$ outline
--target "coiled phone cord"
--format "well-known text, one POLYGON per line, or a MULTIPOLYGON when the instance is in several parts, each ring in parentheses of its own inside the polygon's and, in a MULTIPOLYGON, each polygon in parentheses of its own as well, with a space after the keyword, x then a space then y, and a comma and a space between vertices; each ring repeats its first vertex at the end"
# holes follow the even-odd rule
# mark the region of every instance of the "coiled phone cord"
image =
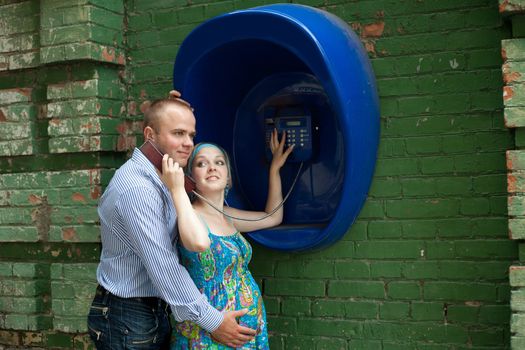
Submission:
POLYGON ((206 198, 198 193, 194 190, 192 191, 195 195, 213 208, 227 217, 233 219, 243 221, 259 221, 264 219, 272 215, 283 206, 285 202, 288 198, 294 188, 300 174, 303 166, 303 162, 301 162, 299 168, 290 188, 284 198, 279 205, 270 212, 266 214, 259 218, 251 219, 242 218, 230 215, 226 213, 222 210, 216 206, 210 201, 206 198))

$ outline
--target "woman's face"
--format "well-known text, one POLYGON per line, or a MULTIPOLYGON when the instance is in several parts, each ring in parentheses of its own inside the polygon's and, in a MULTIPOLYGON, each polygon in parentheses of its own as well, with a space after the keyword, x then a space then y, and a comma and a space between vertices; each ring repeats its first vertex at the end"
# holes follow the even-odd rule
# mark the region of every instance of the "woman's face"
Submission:
POLYGON ((224 191, 227 185, 229 176, 228 169, 225 157, 221 151, 214 147, 205 147, 200 149, 193 161, 192 166, 192 174, 196 183, 196 187, 199 192, 224 191))

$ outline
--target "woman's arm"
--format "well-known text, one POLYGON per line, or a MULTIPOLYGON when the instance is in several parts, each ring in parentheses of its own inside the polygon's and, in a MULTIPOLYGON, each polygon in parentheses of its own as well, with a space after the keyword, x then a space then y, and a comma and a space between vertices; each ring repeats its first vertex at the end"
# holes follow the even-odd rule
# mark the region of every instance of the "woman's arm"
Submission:
POLYGON ((164 155, 162 162, 163 173, 158 175, 169 190, 177 213, 177 222, 180 236, 183 246, 187 249, 194 252, 200 252, 206 250, 210 245, 210 240, 208 234, 207 229, 196 213, 192 206, 188 196, 184 188, 184 173, 182 168, 167 155, 164 155))
MULTIPOLYGON (((281 183, 280 170, 285 163, 289 155, 293 149, 293 145, 284 150, 286 135, 284 131, 279 142, 277 130, 274 129, 270 142, 270 146, 273 156, 269 171, 269 182, 268 195, 264 212, 246 211, 233 208, 226 208, 226 212, 230 215, 248 219, 252 219, 259 218, 272 211, 283 201, 282 193, 282 187, 281 183)), ((282 221, 283 217, 283 206, 270 216, 260 221, 251 221, 233 220, 235 227, 240 231, 247 232, 279 225, 282 221)))

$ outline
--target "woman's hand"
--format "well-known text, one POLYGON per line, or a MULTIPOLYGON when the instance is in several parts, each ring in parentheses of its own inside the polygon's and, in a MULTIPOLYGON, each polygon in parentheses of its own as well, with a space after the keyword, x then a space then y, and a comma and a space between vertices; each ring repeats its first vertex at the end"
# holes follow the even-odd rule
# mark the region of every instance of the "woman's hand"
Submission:
POLYGON ((283 131, 281 140, 279 142, 277 129, 274 129, 271 137, 270 144, 270 148, 273 155, 271 166, 271 168, 278 170, 284 165, 288 157, 293 150, 294 145, 289 146, 285 151, 284 147, 286 139, 286 133, 287 132, 283 131))
POLYGON ((192 110, 193 112, 194 110, 190 103, 187 101, 181 98, 181 93, 177 90, 171 90, 168 95, 168 98, 171 99, 176 100, 182 103, 192 110))
POLYGON ((184 189, 184 172, 182 167, 165 153, 162 160, 162 174, 159 174, 161 179, 166 186, 170 191, 176 190, 178 188, 184 189))

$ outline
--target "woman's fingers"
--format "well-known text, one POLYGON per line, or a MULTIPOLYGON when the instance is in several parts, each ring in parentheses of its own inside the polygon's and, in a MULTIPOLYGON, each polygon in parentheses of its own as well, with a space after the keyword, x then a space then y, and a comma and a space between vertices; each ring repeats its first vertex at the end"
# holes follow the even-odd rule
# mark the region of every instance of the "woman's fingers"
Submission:
POLYGON ((271 137, 270 140, 270 148, 272 152, 273 153, 276 147, 277 143, 277 130, 274 128, 272 131, 271 137))

